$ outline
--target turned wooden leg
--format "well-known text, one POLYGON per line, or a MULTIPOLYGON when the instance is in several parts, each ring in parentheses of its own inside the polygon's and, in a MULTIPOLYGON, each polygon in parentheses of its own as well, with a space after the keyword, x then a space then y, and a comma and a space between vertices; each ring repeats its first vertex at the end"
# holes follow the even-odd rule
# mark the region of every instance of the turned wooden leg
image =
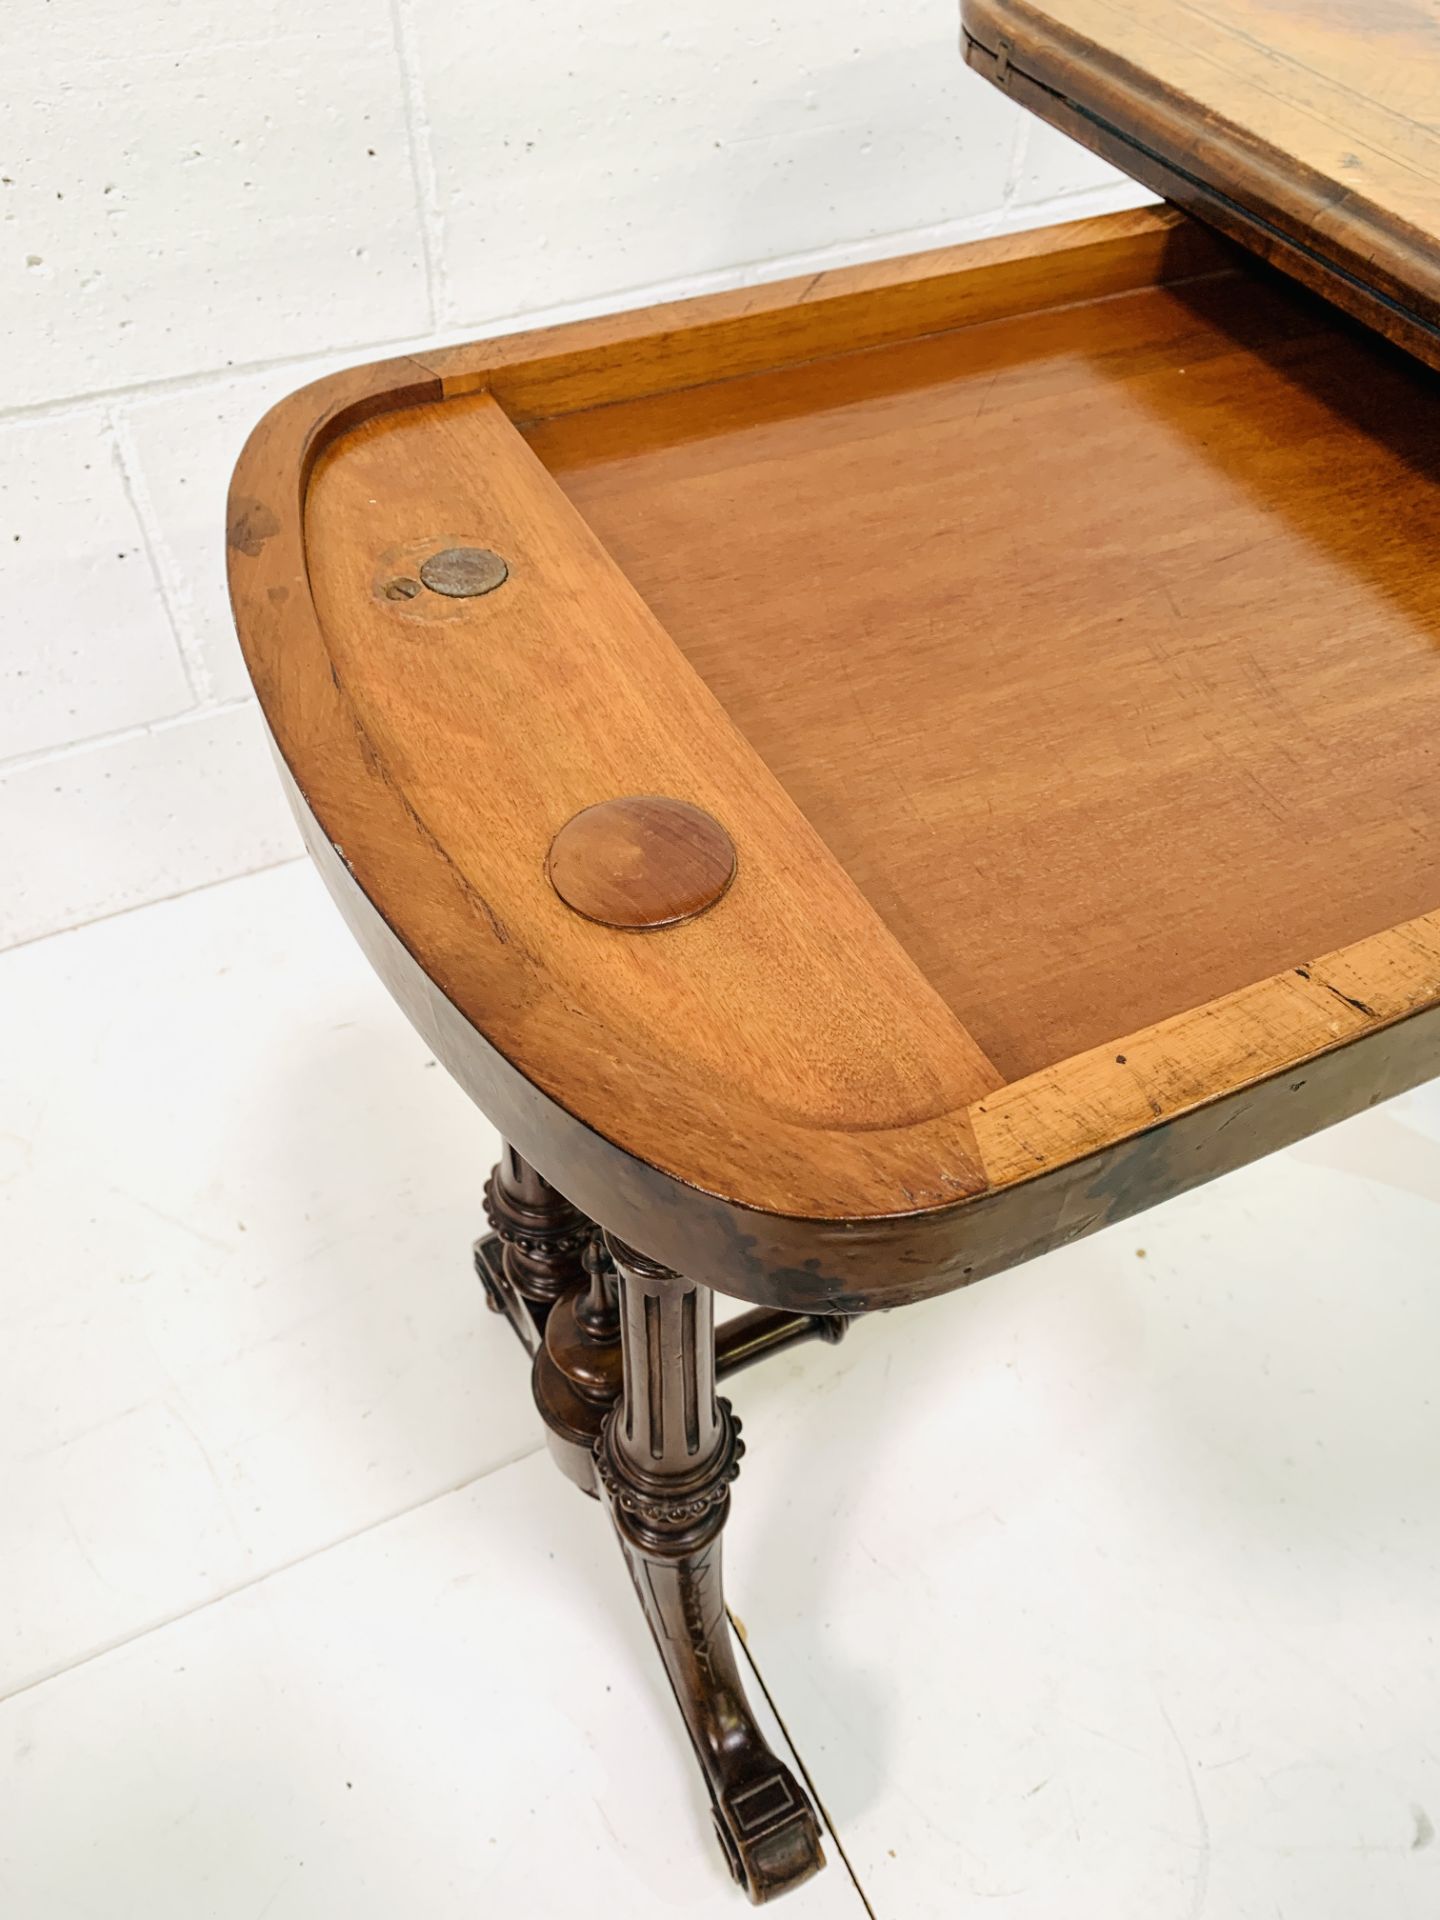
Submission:
POLYGON ((805 1881, 824 1864, 815 1812, 795 1777, 772 1753, 754 1722, 737 1669, 726 1614, 721 1575, 721 1536, 742 1449, 730 1404, 716 1395, 712 1293, 606 1236, 617 1270, 624 1388, 603 1423, 595 1458, 603 1494, 711 1794, 716 1828, 733 1873, 757 1904, 805 1881))
MULTIPOLYGON (((599 1493, 593 1456, 607 1412, 622 1391, 622 1346, 614 1263, 598 1227, 582 1256, 588 1284, 568 1290, 550 1309, 533 1369, 533 1397, 545 1423, 550 1452, 567 1476, 590 1495, 599 1493)), ((715 1371, 721 1379, 812 1338, 837 1344, 847 1330, 847 1318, 761 1308, 736 1316, 715 1332, 715 1371)))
POLYGON ((503 1145, 502 1156, 485 1186, 485 1211, 493 1232, 475 1244, 475 1265, 493 1309, 505 1314, 529 1352, 537 1352, 551 1308, 562 1295, 586 1281, 582 1255, 594 1232, 593 1224, 548 1184, 511 1146, 503 1145))
POLYGON ((587 1493, 598 1494, 594 1453, 605 1418, 621 1391, 622 1359, 616 1277, 613 1262, 597 1228, 582 1255, 587 1283, 568 1292, 551 1309, 531 1376, 535 1403, 544 1421, 550 1452, 564 1473, 587 1493))

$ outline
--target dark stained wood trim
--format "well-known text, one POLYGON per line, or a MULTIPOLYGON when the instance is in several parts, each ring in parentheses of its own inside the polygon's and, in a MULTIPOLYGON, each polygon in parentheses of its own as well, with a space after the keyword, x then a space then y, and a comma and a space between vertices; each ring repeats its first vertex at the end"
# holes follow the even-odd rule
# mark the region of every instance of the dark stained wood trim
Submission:
POLYGON ((1433 239, 1245 129, 1199 110, 1194 102, 1165 89, 1112 48, 1100 46, 1022 0, 963 0, 965 61, 1024 107, 1190 214, 1250 250, 1432 367, 1440 367, 1440 257, 1433 239), (1348 215, 1342 226, 1326 219, 1343 198, 1348 215))

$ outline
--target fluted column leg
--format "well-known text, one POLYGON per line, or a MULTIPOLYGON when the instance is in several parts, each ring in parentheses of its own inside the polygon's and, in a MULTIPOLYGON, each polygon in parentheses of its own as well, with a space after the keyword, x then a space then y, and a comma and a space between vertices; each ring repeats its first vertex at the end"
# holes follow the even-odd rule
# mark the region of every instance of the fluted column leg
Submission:
POLYGON ((739 1676, 726 1613, 721 1573, 721 1535, 729 1510, 729 1493, 743 1449, 729 1403, 716 1395, 713 1296, 709 1290, 607 1237, 617 1272, 623 1367, 622 1393, 606 1417, 595 1454, 600 1485, 710 1791, 716 1828, 732 1871, 756 1903, 801 1884, 824 1864, 816 1815, 798 1781, 769 1748, 755 1723, 739 1676))

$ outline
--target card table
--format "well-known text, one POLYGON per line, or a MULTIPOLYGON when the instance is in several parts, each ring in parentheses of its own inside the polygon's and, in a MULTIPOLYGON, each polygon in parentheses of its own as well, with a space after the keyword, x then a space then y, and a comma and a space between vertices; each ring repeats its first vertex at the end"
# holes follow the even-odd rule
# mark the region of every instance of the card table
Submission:
POLYGON ((243 649, 309 849, 359 942, 429 1046, 503 1134, 476 1265, 530 1355, 537 1409, 561 1468, 607 1508, 708 1785, 725 1858, 753 1900, 785 1892, 823 1864, 815 1809, 751 1718, 728 1633, 719 1555, 742 1443, 717 1379, 793 1343, 982 1279, 1239 1166, 1440 1072, 1440 392, 1440 30, 1432 7, 1387 0, 965 0, 965 58, 1000 88, 1161 192, 1165 205, 367 366, 299 391, 258 425, 235 472, 228 522, 232 596, 243 649), (715 1335, 714 1289, 751 1303, 715 1335))

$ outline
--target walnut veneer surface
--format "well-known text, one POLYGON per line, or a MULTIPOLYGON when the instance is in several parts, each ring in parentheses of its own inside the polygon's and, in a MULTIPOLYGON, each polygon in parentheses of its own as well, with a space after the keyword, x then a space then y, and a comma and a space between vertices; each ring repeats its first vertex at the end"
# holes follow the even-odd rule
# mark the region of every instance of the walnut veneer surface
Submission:
POLYGON ((1281 283, 1234 275, 966 330, 852 357, 568 416, 533 428, 529 440, 873 905, 1004 1075, 1012 1079, 1428 909, 1440 895, 1440 655, 1439 419, 1432 381, 1281 283))

